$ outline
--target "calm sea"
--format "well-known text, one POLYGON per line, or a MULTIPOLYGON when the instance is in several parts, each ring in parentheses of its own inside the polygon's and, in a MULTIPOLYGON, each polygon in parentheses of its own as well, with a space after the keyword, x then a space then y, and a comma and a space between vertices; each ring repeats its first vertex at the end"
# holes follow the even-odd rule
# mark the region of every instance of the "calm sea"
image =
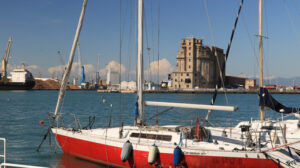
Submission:
MULTIPOLYGON (((81 167, 106 167, 64 154, 56 144, 53 135, 50 142, 47 138, 39 153, 35 150, 41 141, 49 125, 48 113, 54 111, 57 100, 58 91, 0 91, 0 137, 7 138, 7 162, 12 163, 27 164, 40 166, 68 168, 81 167), (45 121, 44 125, 40 125, 41 120, 45 121)), ((95 91, 67 91, 62 110, 63 116, 62 118, 65 125, 74 126, 74 117, 78 118, 82 127, 88 124, 89 116, 96 116, 94 127, 107 127, 111 118, 111 126, 120 126, 122 121, 127 125, 133 123, 134 114, 133 116, 134 105, 137 98, 135 94, 103 93, 98 93, 95 91)), ((227 94, 228 105, 238 106, 239 110, 235 112, 215 111, 211 114, 211 118, 210 122, 216 126, 234 126, 240 121, 245 120, 258 119, 258 96, 255 94, 227 94)), ((204 118, 207 110, 181 109, 177 108, 169 111, 161 115, 157 118, 147 121, 147 124, 153 124, 157 121, 162 125, 175 125, 173 124, 189 125, 197 117, 204 118)), ((154 94, 145 94, 145 100, 209 104, 212 94, 154 94)), ((300 95, 275 95, 273 96, 286 105, 293 106, 300 106, 300 95)), ((145 120, 158 113, 168 108, 146 107, 145 120)), ((276 119, 281 118, 281 115, 271 111, 266 111, 266 118, 276 119)), ((216 104, 221 105, 227 105, 226 95, 222 94, 217 99, 216 104)), ((3 148, 1 143, 0 151, 2 154, 3 148)))

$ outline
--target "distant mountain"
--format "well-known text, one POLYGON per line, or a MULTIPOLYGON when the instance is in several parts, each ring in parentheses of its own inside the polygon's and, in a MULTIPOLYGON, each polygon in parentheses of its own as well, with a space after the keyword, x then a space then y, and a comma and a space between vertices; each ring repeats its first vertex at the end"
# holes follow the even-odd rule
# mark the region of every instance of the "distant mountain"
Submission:
MULTIPOLYGON (((291 77, 287 78, 281 77, 274 77, 264 80, 264 84, 269 85, 269 84, 272 85, 272 84, 277 85, 292 86, 294 85, 292 84, 299 85, 300 85, 300 77, 291 77)), ((256 79, 257 81, 257 85, 258 83, 258 79, 256 79)))

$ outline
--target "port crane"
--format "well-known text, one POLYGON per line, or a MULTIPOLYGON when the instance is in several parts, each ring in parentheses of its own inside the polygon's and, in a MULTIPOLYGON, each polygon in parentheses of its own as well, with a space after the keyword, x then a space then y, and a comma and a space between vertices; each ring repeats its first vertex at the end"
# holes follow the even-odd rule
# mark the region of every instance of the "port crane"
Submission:
POLYGON ((12 42, 12 37, 9 37, 5 53, 4 57, 2 59, 2 68, 3 82, 7 83, 5 82, 9 81, 7 79, 7 68, 8 60, 10 55, 10 51, 12 42))
POLYGON ((79 66, 79 70, 81 70, 81 76, 80 85, 81 89, 87 89, 88 87, 88 82, 85 81, 85 76, 84 65, 83 67, 81 58, 80 51, 79 43, 77 43, 78 57, 79 66))

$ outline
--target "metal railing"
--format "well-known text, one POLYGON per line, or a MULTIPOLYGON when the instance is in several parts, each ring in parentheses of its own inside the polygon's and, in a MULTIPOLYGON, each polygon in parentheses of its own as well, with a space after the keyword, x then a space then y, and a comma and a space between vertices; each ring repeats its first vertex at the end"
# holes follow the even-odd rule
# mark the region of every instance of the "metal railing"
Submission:
POLYGON ((2 163, 1 165, 0 163, 0 168, 10 167, 23 168, 45 168, 47 167, 34 166, 28 165, 18 164, 6 163, 2 163))
MULTIPOLYGON (((3 158, 3 163, 6 163, 6 139, 4 138, 0 138, 0 141, 3 141, 3 154, 0 155, 1 158, 3 158)), ((2 167, 2 166, 1 165, 1 167, 2 167)))
POLYGON ((6 163, 6 139, 4 138, 0 138, 0 141, 3 141, 3 154, 0 154, 0 158, 3 158, 3 163, 0 164, 0 168, 12 167, 25 168, 47 168, 45 167, 36 166, 26 165, 20 164, 6 163))

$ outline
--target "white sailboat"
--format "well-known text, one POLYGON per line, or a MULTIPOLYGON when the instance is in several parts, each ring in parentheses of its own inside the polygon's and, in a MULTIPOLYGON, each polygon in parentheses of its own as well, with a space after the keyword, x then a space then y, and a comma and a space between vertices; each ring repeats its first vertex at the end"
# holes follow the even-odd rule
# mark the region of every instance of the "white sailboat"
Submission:
MULTIPOLYGON (((242 129, 242 135, 246 138, 240 139, 240 133, 236 133, 232 136, 226 136, 223 131, 220 135, 217 128, 205 128, 200 126, 198 122, 193 126, 170 125, 164 126, 147 126, 144 117, 144 106, 168 106, 182 108, 188 108, 229 111, 235 111, 238 107, 179 103, 161 102, 145 101, 143 95, 143 30, 143 0, 138 0, 138 68, 137 72, 138 76, 137 81, 138 85, 137 90, 138 98, 137 109, 138 115, 135 126, 124 126, 112 128, 102 128, 74 129, 58 125, 50 127, 52 131, 64 152, 80 158, 108 165, 119 167, 174 167, 178 166, 183 167, 269 167, 298 167, 300 158, 293 149, 285 148, 288 144, 284 143, 274 148, 272 144, 260 139, 260 134, 264 134, 268 132, 262 130, 256 135, 257 140, 250 134, 249 127, 240 125, 242 129)), ((65 91, 65 83, 67 82, 71 68, 75 50, 79 35, 87 2, 87 0, 84 0, 83 6, 72 48, 67 69, 65 73, 56 108, 53 118, 55 121, 59 120, 59 111, 65 91)))
POLYGON ((214 134, 219 135, 223 134, 225 132, 230 132, 236 135, 235 139, 241 139, 243 138, 241 129, 247 128, 251 134, 252 137, 261 138, 267 143, 271 143, 272 147, 276 148, 277 147, 282 145, 286 145, 292 148, 300 154, 300 109, 298 108, 294 108, 286 107, 275 100, 268 92, 264 87, 263 82, 263 31, 262 27, 263 25, 262 16, 262 0, 260 0, 259 3, 259 57, 259 68, 260 72, 259 77, 259 82, 260 92, 259 90, 260 103, 259 112, 260 120, 242 121, 236 126, 232 128, 226 128, 222 127, 218 128, 212 127, 209 129, 215 130, 214 134), (264 110, 265 107, 271 108, 271 109, 280 113, 292 115, 299 119, 289 120, 272 120, 265 119, 264 110), (262 134, 263 132, 265 133, 263 136, 258 134, 262 134))

